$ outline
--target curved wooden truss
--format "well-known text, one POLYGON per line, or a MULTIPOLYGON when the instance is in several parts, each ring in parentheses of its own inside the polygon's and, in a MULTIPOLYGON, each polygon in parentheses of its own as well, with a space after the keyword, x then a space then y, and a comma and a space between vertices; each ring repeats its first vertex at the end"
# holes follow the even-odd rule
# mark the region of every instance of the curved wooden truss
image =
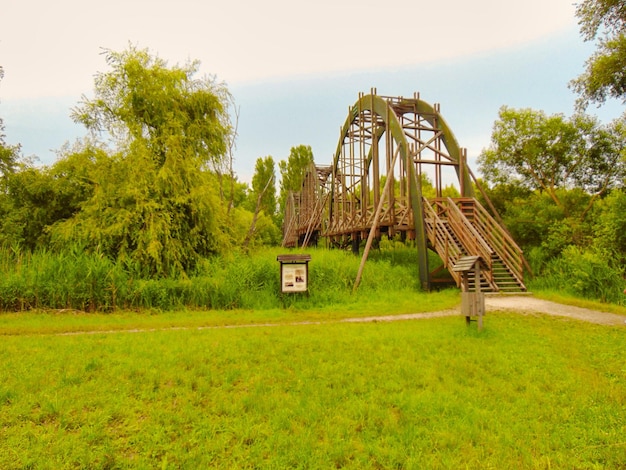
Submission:
MULTIPOLYGON (((471 173, 466 163, 466 150, 461 148, 440 112, 439 106, 426 103, 416 94, 411 98, 378 96, 374 90, 369 94, 360 94, 357 101, 351 108, 341 130, 331 167, 311 167, 307 173, 300 196, 298 223, 284 223, 293 229, 285 233, 286 246, 305 245, 321 236, 334 245, 345 246, 351 244, 356 251, 361 240, 367 237, 373 226, 377 236, 384 233, 391 237, 397 235, 416 241, 420 276, 423 288, 430 288, 427 249, 439 249, 434 228, 439 227, 432 218, 453 213, 442 205, 428 205, 428 199, 442 199, 444 186, 455 180, 461 199, 474 201, 471 173), (421 193, 425 175, 433 187, 430 194, 421 193)), ((456 249, 460 256, 479 245, 471 244, 463 248, 460 241, 456 249)), ((462 240, 469 240, 472 236, 459 235, 462 240)), ((442 256, 445 263, 454 261, 442 256)))
POLYGON ((398 232, 407 232, 414 239, 416 228, 414 222, 422 217, 414 211, 419 209, 421 194, 421 173, 426 174, 426 166, 430 166, 437 197, 442 195, 442 166, 453 166, 459 180, 461 195, 472 196, 469 174, 464 164, 465 151, 460 149, 454 136, 439 112, 438 106, 432 106, 421 100, 417 95, 412 99, 377 96, 373 94, 361 95, 351 110, 342 128, 332 167, 331 201, 328 227, 325 235, 332 237, 356 234, 371 227, 375 209, 384 197, 384 209, 378 224, 380 230, 392 235, 398 232), (382 194, 382 182, 387 178, 393 179, 386 194, 382 194), (396 164, 391 167, 395 156, 396 164))

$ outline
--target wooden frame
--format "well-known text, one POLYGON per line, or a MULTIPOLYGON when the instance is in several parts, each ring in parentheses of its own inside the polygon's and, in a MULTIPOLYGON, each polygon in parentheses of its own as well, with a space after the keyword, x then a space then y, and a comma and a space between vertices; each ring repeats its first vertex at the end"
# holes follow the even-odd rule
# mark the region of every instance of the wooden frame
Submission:
POLYGON ((280 275, 281 293, 293 293, 304 292, 308 293, 308 281, 309 277, 308 264, 312 257, 306 253, 302 255, 279 255, 276 260, 280 262, 280 275))

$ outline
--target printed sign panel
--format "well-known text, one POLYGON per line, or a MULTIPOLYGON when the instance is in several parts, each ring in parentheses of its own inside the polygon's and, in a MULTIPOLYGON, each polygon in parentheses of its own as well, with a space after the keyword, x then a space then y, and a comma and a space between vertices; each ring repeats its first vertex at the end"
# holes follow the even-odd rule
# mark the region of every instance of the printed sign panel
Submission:
POLYGON ((306 280, 307 270, 305 264, 282 264, 282 292, 303 292, 307 290, 307 278, 306 280))

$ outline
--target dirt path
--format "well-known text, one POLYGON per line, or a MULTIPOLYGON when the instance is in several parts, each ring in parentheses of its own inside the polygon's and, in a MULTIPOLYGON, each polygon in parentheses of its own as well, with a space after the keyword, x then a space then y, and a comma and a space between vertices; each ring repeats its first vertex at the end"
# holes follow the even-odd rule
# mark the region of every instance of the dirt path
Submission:
MULTIPOLYGON (((485 305, 486 311, 513 311, 525 314, 543 314, 566 317, 598 324, 609 325, 619 325, 626 326, 626 316, 561 304, 536 298, 529 294, 517 295, 496 295, 485 295, 485 305)), ((355 318, 341 320, 345 322, 392 321, 460 315, 460 307, 458 308, 435 312, 398 315, 355 318)))
MULTIPOLYGON (((598 324, 626 326, 626 316, 565 305, 554 302, 538 299, 529 294, 519 295, 496 295, 485 295, 485 303, 486 311, 514 311, 523 314, 543 314, 566 317, 598 324)), ((155 331, 174 330, 234 329, 243 328, 270 327, 292 325, 315 325, 331 323, 350 323, 385 322, 431 318, 460 315, 460 307, 451 309, 433 312, 393 315, 361 317, 327 321, 307 321, 284 323, 266 323, 235 325, 217 326, 183 327, 173 327, 149 329, 137 329, 101 331, 79 331, 59 333, 57 335, 61 336, 93 334, 128 333, 142 333, 155 331)))
POLYGON ((531 295, 487 295, 485 298, 485 306, 487 311, 508 310, 517 311, 523 313, 540 313, 557 316, 567 317, 598 324, 609 325, 626 325, 626 316, 561 304, 536 298, 531 295))

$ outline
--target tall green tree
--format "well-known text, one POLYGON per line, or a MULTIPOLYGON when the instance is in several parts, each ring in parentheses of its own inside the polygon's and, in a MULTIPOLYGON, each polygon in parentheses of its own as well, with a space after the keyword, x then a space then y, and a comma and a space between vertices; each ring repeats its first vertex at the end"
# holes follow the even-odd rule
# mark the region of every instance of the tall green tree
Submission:
POLYGON ((280 213, 279 218, 283 218, 287 197, 290 191, 300 191, 302 188, 303 181, 310 164, 314 162, 313 152, 310 146, 302 145, 290 148, 290 154, 286 162, 284 159, 279 162, 279 169, 281 177, 280 190, 280 213))
MULTIPOLYGON (((20 145, 8 145, 5 140, 6 137, 4 133, 5 128, 3 119, 0 117, 0 244, 5 245, 24 245, 24 227, 26 224, 26 219, 15 213, 15 209, 21 209, 21 205, 15 203, 13 191, 15 189, 16 178, 14 178, 15 172, 20 168, 20 145)), ((0 82, 4 76, 4 69, 0 65, 0 82)))
POLYGON ((276 177, 276 170, 274 160, 270 155, 264 158, 258 158, 255 165, 255 171, 252 180, 252 198, 259 198, 259 209, 264 211, 267 216, 275 217, 277 211, 276 196, 276 187, 275 183, 276 177))
MULTIPOLYGON (((15 170, 20 154, 21 147, 18 145, 8 145, 5 140, 6 137, 4 133, 5 129, 3 118, 0 118, 0 175, 7 175, 15 170)), ((0 82, 4 76, 4 69, 0 65, 0 82)))
POLYGON ((264 158, 258 158, 256 162, 254 175, 252 181, 252 187, 251 198, 256 199, 252 220, 247 234, 243 243, 243 247, 247 248, 255 234, 259 215, 263 212, 271 221, 276 211, 275 180, 275 167, 273 159, 270 155, 264 158))
POLYGON ((107 138, 113 143, 107 156, 97 155, 98 161, 90 176, 94 183, 93 195, 72 219, 56 227, 57 240, 72 239, 115 258, 131 263, 146 276, 184 276, 201 258, 219 250, 224 241, 220 229, 224 212, 219 200, 219 191, 215 178, 206 168, 224 158, 230 129, 226 107, 228 89, 210 77, 196 78, 199 62, 173 66, 146 51, 131 47, 123 52, 104 51, 110 71, 95 75, 95 98, 84 97, 72 114, 74 120, 85 125, 97 138, 107 138))
POLYGON ((582 109, 586 108, 591 101, 601 105, 608 98, 616 98, 626 102, 626 7, 623 0, 584 0, 577 4, 576 13, 579 20, 581 34, 586 41, 597 40, 597 49, 586 62, 584 72, 569 84, 579 95, 578 106, 582 109))
POLYGON ((20 155, 20 145, 10 145, 5 142, 4 124, 1 118, 0 120, 0 175, 5 176, 15 171, 20 155))
POLYGON ((84 154, 76 154, 70 158, 61 160, 51 167, 38 167, 26 161, 21 161, 17 169, 4 179, 2 193, 0 197, 0 240, 2 244, 18 245, 29 250, 48 246, 50 233, 53 226, 69 219, 79 212, 83 203, 93 194, 93 185, 85 176, 90 172, 90 165, 84 154))
POLYGON ((595 220, 594 234, 595 236, 594 240, 597 247, 607 253, 609 258, 622 267, 626 265, 626 192, 623 190, 614 190, 609 196, 602 200, 599 209, 599 213, 595 220))
POLYGON ((626 173, 623 151, 626 141, 622 121, 618 120, 606 126, 600 125, 596 118, 584 115, 576 115, 569 119, 560 114, 547 116, 544 112, 527 109, 520 110, 503 107, 494 126, 490 147, 484 150, 478 160, 481 172, 487 182, 496 184, 520 185, 530 190, 540 190, 548 194, 555 204, 567 213, 569 209, 560 195, 559 189, 580 188, 592 195, 586 208, 580 216, 584 217, 597 198, 603 195, 611 188, 621 184, 626 173))
POLYGON ((129 144, 139 141, 146 147, 156 164, 162 167, 181 159, 192 160, 197 165, 224 160, 230 126, 226 109, 230 94, 223 83, 219 83, 212 77, 195 78, 200 66, 198 60, 183 65, 168 66, 167 62, 153 55, 146 49, 141 50, 131 46, 128 50, 121 52, 105 51, 106 64, 112 69, 108 72, 98 73, 95 78, 95 98, 91 99, 84 96, 78 106, 72 110, 72 119, 99 135, 104 130, 120 148, 126 149, 129 144))

